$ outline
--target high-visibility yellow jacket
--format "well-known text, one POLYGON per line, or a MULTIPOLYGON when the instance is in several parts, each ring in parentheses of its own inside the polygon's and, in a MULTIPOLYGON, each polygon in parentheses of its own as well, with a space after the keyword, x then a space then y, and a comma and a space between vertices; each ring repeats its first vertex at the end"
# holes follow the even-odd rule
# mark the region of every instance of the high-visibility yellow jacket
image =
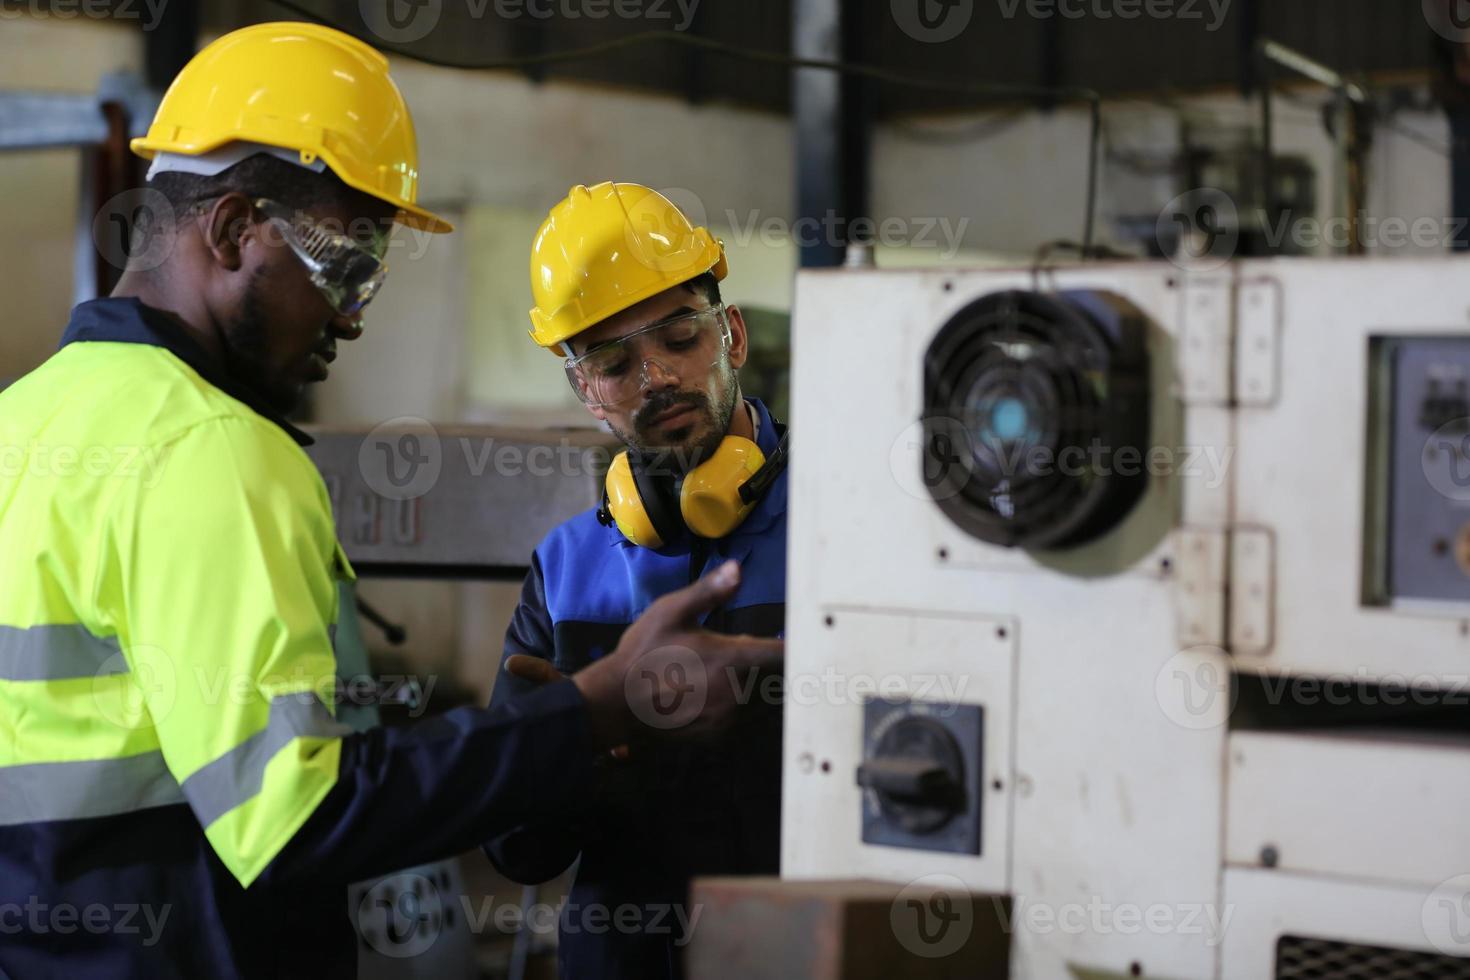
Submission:
POLYGON ((581 699, 571 684, 553 685, 496 713, 465 708, 419 724, 355 734, 335 719, 334 625, 341 614, 338 584, 353 574, 336 541, 327 491, 293 429, 250 396, 211 374, 209 360, 174 319, 131 299, 106 299, 78 306, 58 354, 0 394, 0 975, 71 975, 213 976, 351 972, 355 949, 343 912, 347 883, 463 850, 528 817, 580 806, 592 756, 581 699), (83 932, 90 959, 52 960, 69 945, 55 909, 103 906, 113 928, 83 932), (144 909, 134 908, 135 934, 115 928, 122 906, 151 906, 163 920, 151 942, 144 909))

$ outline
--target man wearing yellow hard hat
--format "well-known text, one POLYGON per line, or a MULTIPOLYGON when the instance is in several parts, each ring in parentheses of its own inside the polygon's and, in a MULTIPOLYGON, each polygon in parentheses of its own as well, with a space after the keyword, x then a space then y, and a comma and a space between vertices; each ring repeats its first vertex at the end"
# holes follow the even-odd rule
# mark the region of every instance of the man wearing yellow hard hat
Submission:
MULTIPOLYGON (((607 424, 629 447, 610 466, 603 505, 556 528, 537 550, 505 643, 506 672, 495 686, 494 705, 510 707, 539 692, 534 686, 601 660, 648 604, 731 558, 745 569, 740 589, 703 620, 707 627, 729 633, 777 636, 784 629, 787 432, 758 399, 743 399, 737 372, 749 352, 746 325, 738 307, 723 303, 719 286, 728 268, 721 242, 691 223, 665 196, 635 183, 579 186, 551 210, 531 247, 532 339, 560 357, 573 390, 595 418, 607 424)), ((652 980, 682 976, 681 956, 700 917, 689 901, 689 882, 697 875, 775 874, 779 863, 781 726, 779 700, 752 690, 756 703, 736 729, 707 743, 640 745, 601 760, 602 790, 594 806, 558 819, 533 818, 486 845, 487 855, 512 879, 533 884, 556 876, 580 857, 574 885, 561 913, 559 953, 563 977, 652 980), (604 910, 623 910, 618 928, 596 928, 604 910)), ((665 684, 674 693, 700 668, 669 655, 636 681, 665 684)), ((688 708, 672 696, 656 704, 652 724, 675 729, 687 720, 688 708)))
POLYGON ((643 729, 648 699, 623 681, 652 651, 680 647, 705 671, 703 711, 687 731, 727 722, 736 703, 725 668, 770 663, 779 644, 713 635, 695 624, 739 587, 738 568, 726 567, 651 609, 603 661, 497 711, 462 709, 416 725, 354 733, 334 717, 335 629, 352 571, 336 543, 326 487, 299 444, 309 441, 282 417, 307 383, 324 378, 338 342, 361 335, 363 309, 383 282, 387 235, 393 221, 438 233, 450 225, 417 205, 418 159, 411 117, 378 52, 343 33, 304 24, 266 24, 235 32, 209 45, 179 74, 135 151, 152 161, 148 186, 162 197, 113 296, 77 306, 55 356, 0 394, 0 444, 26 457, 0 475, 0 977, 352 977, 357 953, 346 904, 347 884, 457 853, 533 818, 587 808, 594 756, 643 729))

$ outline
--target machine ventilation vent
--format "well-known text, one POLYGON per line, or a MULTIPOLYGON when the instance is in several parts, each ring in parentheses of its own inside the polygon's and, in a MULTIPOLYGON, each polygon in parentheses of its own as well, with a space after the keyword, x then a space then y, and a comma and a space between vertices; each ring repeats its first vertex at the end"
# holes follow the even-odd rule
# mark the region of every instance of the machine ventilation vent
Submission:
POLYGON ((964 307, 940 328, 925 355, 924 481, 940 509, 963 530, 984 541, 1009 547, 1062 548, 1083 544, 1119 524, 1145 490, 1150 398, 1146 322, 1140 313, 1120 297, 1097 291, 1049 293, 1009 291, 984 296, 964 307))
POLYGON ((1295 936, 1283 936, 1277 942, 1275 980, 1415 980, 1470 980, 1470 959, 1434 953, 1295 936))

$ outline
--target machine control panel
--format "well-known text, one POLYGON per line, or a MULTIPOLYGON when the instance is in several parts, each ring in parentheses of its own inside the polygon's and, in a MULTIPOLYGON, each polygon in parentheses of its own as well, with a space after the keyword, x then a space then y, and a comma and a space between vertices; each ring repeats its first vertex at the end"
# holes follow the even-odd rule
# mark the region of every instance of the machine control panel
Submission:
POLYGON ((1396 338, 1386 346, 1390 418, 1388 422, 1390 466, 1387 499, 1387 591, 1391 599, 1470 601, 1470 337, 1396 338))

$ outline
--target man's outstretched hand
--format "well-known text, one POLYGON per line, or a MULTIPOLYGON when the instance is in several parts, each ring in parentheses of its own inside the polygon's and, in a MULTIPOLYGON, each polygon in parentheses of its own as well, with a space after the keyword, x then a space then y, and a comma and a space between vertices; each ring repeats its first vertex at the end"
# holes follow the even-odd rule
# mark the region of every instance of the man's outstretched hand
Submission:
MULTIPOLYGON (((760 696, 759 672, 779 671, 785 646, 782 640, 718 634, 699 627, 699 617, 724 603, 735 594, 740 582, 740 566, 732 560, 692 585, 659 598, 625 631, 615 650, 571 677, 587 702, 595 739, 605 747, 621 745, 637 732, 662 733, 675 737, 699 736, 728 724, 743 701, 760 696)), ((561 676, 550 664, 538 658, 517 655, 507 659, 506 671, 531 682, 552 682, 561 676)))

